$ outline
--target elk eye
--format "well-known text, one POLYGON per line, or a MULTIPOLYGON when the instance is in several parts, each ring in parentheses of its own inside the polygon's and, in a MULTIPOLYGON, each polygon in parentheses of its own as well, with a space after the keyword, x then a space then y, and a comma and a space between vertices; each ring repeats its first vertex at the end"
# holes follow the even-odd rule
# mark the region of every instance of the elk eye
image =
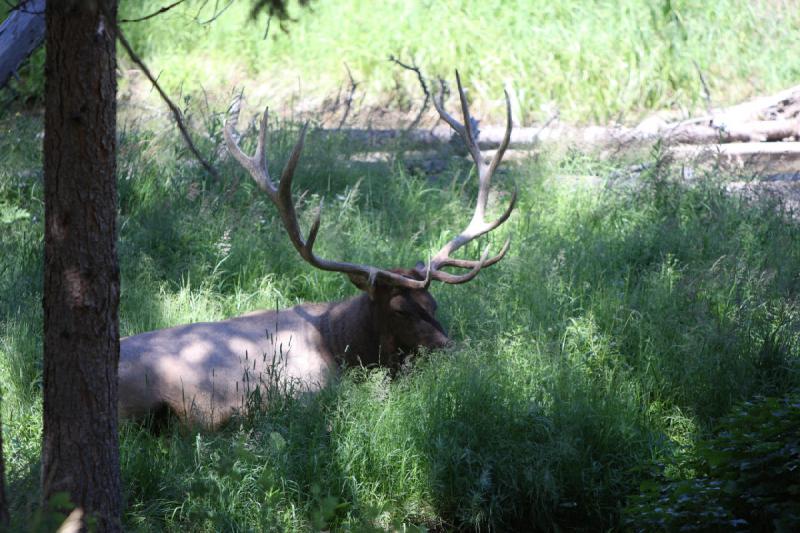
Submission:
POLYGON ((411 313, 407 311, 401 309, 395 311, 396 314, 403 317, 407 317, 411 316, 411 313))

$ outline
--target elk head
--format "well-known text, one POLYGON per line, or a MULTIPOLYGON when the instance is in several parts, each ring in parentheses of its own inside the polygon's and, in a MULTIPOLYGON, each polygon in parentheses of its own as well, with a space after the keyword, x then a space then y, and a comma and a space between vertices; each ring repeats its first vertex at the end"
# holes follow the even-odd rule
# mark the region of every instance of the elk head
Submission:
POLYGON ((504 257, 509 247, 508 239, 497 254, 490 258, 488 245, 479 259, 455 259, 450 255, 469 242, 492 231, 508 219, 516 203, 516 189, 507 208, 499 218, 491 221, 484 220, 492 177, 509 145, 512 123, 509 97, 506 92, 507 125, 503 142, 488 163, 480 152, 474 127, 460 78, 456 72, 463 119, 463 125, 445 111, 442 94, 434 104, 440 116, 464 141, 477 170, 479 187, 475 208, 470 223, 425 263, 418 263, 414 269, 383 269, 372 266, 325 259, 314 254, 313 249, 320 226, 321 203, 306 239, 301 233, 291 192, 292 179, 303 147, 308 124, 304 125, 277 184, 271 179, 266 162, 265 146, 268 124, 268 109, 262 114, 255 153, 251 158, 242 151, 236 139, 235 128, 238 118, 238 101, 233 104, 231 116, 225 125, 224 134, 229 151, 248 172, 276 207, 293 246, 304 260, 318 269, 346 274, 355 286, 364 291, 364 303, 368 308, 375 343, 379 346, 378 353, 383 355, 383 362, 390 362, 397 353, 408 353, 419 347, 438 348, 449 343, 449 338, 435 317, 437 303, 427 289, 434 280, 450 284, 465 283, 475 278, 482 268, 495 264, 504 257), (446 272, 444 268, 463 269, 463 273, 446 272))

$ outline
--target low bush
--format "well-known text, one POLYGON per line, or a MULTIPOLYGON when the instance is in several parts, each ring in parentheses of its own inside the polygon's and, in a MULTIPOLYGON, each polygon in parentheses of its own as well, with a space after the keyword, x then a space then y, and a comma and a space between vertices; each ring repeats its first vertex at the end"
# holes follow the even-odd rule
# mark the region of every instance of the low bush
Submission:
POLYGON ((719 422, 713 434, 674 458, 669 466, 659 469, 654 478, 641 482, 641 493, 631 498, 625 513, 625 524, 632 529, 642 531, 798 531, 800 527, 800 394, 793 394, 782 398, 760 398, 740 404, 719 422))

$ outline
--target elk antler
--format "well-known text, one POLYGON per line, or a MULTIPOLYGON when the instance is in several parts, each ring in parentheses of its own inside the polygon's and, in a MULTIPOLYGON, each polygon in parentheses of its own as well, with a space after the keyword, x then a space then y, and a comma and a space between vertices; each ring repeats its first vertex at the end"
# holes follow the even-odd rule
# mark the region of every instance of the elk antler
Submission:
POLYGON ((516 203, 517 191, 515 187, 509 206, 497 220, 486 222, 484 218, 492 176, 501 161, 510 141, 512 126, 511 104, 507 91, 505 91, 507 118, 507 125, 502 143, 489 163, 484 160, 479 148, 473 122, 458 71, 456 76, 464 123, 459 123, 444 108, 443 93, 438 101, 434 98, 434 104, 440 116, 464 141, 477 169, 479 182, 478 198, 472 219, 463 231, 439 250, 429 262, 427 272, 432 279, 453 284, 463 283, 473 279, 484 266, 489 266, 501 260, 509 249, 510 239, 507 239, 499 253, 488 259, 488 245, 479 260, 468 260, 451 258, 450 254, 475 239, 490 232, 508 219, 516 203), (454 267, 471 269, 466 274, 457 275, 442 271, 442 267, 454 267))
POLYGON ((291 193, 291 183, 303 146, 308 123, 302 127, 299 138, 292 151, 277 185, 272 180, 269 174, 265 153, 268 122, 268 107, 264 112, 261 119, 256 150, 253 157, 246 156, 233 135, 238 121, 239 103, 237 98, 231 109, 231 115, 225 124, 224 135, 229 151, 251 175, 261 189, 266 193, 277 208, 285 228, 293 245, 303 259, 313 266, 322 270, 346 273, 352 277, 366 279, 372 287, 379 281, 396 286, 414 289, 426 288, 432 279, 429 271, 424 280, 416 280, 391 271, 366 265, 326 260, 313 254, 313 246, 320 226, 321 202, 307 238, 303 239, 300 229, 291 193))
POLYGON ((491 222, 483 221, 492 177, 509 144, 512 124, 509 96, 506 91, 507 125, 504 140, 489 164, 484 161, 477 143, 477 132, 473 131, 473 125, 458 71, 456 74, 464 121, 463 126, 444 110, 442 98, 434 103, 440 115, 464 140, 477 168, 479 180, 479 192, 474 214, 468 226, 458 235, 437 252, 425 269, 425 279, 417 280, 392 271, 366 265, 326 260, 313 254, 313 246, 320 226, 321 202, 307 238, 302 237, 291 193, 291 183, 303 146, 308 124, 304 125, 283 171, 277 186, 271 179, 267 165, 265 150, 268 122, 268 108, 262 115, 255 154, 251 157, 244 154, 235 138, 235 128, 238 121, 239 99, 231 106, 231 114, 225 125, 224 134, 229 151, 248 172, 276 206, 285 228, 293 245, 303 259, 313 266, 322 270, 346 273, 351 277, 368 281, 371 287, 379 281, 386 284, 413 289, 427 288, 433 279, 452 284, 463 283, 473 279, 483 267, 492 265, 502 259, 509 248, 510 240, 506 241, 500 252, 495 256, 488 259, 488 246, 479 260, 453 259, 449 255, 471 241, 493 230, 508 219, 515 205, 517 192, 515 188, 508 208, 499 218, 491 222), (470 269, 466 274, 458 275, 442 271, 443 266, 470 269))

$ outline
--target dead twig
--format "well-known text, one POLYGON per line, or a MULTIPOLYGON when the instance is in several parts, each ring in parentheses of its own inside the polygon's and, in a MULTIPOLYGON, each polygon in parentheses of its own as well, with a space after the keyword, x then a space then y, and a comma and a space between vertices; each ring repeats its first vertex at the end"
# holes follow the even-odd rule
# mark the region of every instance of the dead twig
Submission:
POLYGON ((264 40, 266 40, 268 36, 271 24, 272 19, 272 15, 268 15, 264 34, 263 39, 264 40))
POLYGON ((192 140, 187 128, 184 123, 181 111, 171 100, 159 84, 157 80, 152 74, 149 69, 134 51, 122 32, 118 24, 115 29, 119 41, 131 59, 143 72, 153 85, 172 113, 175 121, 187 145, 192 153, 204 168, 217 182, 221 182, 220 176, 210 163, 202 156, 192 140))
MULTIPOLYGON (((359 83, 354 80, 352 73, 348 66, 345 62, 344 65, 348 75, 350 83, 350 88, 345 104, 345 110, 337 128, 339 131, 344 126, 351 110, 353 99, 354 94, 359 84, 359 83)), ((338 103, 338 94, 337 96, 337 105, 338 103)))
POLYGON ((160 9, 142 17, 133 19, 123 19, 118 22, 125 23, 132 23, 145 21, 167 12, 181 4, 187 0, 177 0, 171 4, 166 6, 161 7, 160 9))
POLYGON ((694 66, 698 74, 703 90, 703 94, 706 105, 706 109, 707 113, 712 114, 712 102, 710 90, 702 71, 697 61, 693 61, 694 66))
POLYGON ((417 77, 425 96, 425 100, 416 117, 407 128, 408 131, 416 128, 425 112, 426 112, 430 102, 431 94, 425 81, 425 79, 421 72, 421 70, 413 59, 411 65, 405 63, 393 55, 390 55, 388 59, 402 68, 409 70, 415 73, 417 77))
POLYGON ((225 6, 220 9, 219 6, 219 0, 215 1, 214 11, 211 17, 204 21, 199 20, 200 14, 203 8, 207 5, 208 1, 204 2, 203 3, 198 10, 194 18, 197 23, 201 25, 205 25, 209 24, 213 22, 223 14, 234 2, 234 0, 230 0, 225 6))

